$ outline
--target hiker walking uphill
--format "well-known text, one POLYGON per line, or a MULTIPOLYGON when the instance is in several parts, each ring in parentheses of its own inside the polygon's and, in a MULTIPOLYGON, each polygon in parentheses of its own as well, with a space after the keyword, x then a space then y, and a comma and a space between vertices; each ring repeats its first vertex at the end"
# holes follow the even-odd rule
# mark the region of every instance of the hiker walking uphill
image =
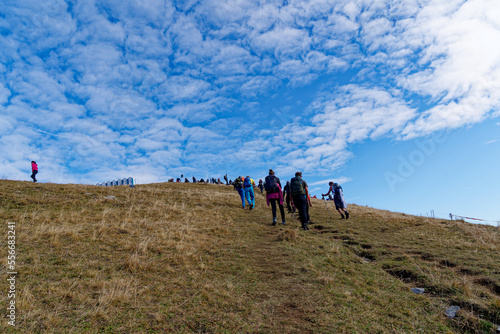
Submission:
POLYGON ((243 181, 241 177, 238 177, 233 183, 233 187, 237 190, 242 202, 242 208, 245 209, 245 193, 243 187, 243 181))
POLYGON ((283 206, 283 195, 279 178, 275 176, 274 170, 270 169, 269 174, 265 179, 265 183, 264 187, 266 191, 266 197, 267 205, 271 204, 273 217, 273 221, 272 225, 275 226, 277 221, 276 214, 276 204, 278 203, 282 220, 282 224, 286 224, 285 218, 285 214, 283 206))
POLYGON ((298 209, 299 213, 300 220, 302 224, 302 228, 305 230, 309 230, 308 226, 309 220, 308 206, 311 204, 309 200, 308 187, 306 182, 302 178, 302 173, 300 172, 295 173, 295 177, 291 179, 290 184, 290 189, 292 197, 292 204, 298 209))
POLYGON ((32 173, 31 177, 33 181, 34 182, 36 183, 37 182, 36 175, 38 172, 38 167, 36 162, 35 161, 31 161, 32 171, 32 173))
POLYGON ((260 189, 262 195, 264 187, 262 179, 260 179, 258 185, 259 190, 260 189))
POLYGON ((295 213, 295 207, 291 205, 291 196, 290 185, 290 181, 287 181, 287 182, 284 188, 283 189, 283 197, 284 197, 286 201, 287 209, 288 213, 295 213))
POLYGON ((255 205, 255 201, 254 188, 253 190, 254 185, 255 185, 253 180, 249 177, 251 176, 247 176, 244 181, 244 187, 245 197, 248 202, 248 204, 250 205, 250 209, 251 211, 254 207, 255 205))
POLYGON ((341 214, 341 219, 349 219, 349 214, 346 208, 346 205, 345 200, 343 194, 342 188, 338 183, 330 182, 329 181, 329 186, 330 186, 329 190, 326 194, 322 194, 322 196, 327 196, 331 193, 333 194, 335 206, 337 211, 341 214), (344 215, 345 212, 345 217, 344 215))

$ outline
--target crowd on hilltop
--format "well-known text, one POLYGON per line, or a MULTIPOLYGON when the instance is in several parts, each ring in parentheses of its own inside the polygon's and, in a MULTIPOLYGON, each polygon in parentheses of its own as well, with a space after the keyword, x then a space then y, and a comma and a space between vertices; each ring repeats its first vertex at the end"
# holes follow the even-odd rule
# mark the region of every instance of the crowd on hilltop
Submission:
POLYGON ((186 179, 182 173, 181 177, 176 179, 172 178, 167 181, 168 182, 173 182, 182 183, 180 182, 187 183, 203 183, 218 184, 222 184, 231 185, 233 181, 228 179, 227 175, 228 174, 224 175, 224 179, 225 183, 220 180, 222 179, 218 178, 212 178, 214 177, 203 179, 204 178, 198 179, 197 178, 193 176, 191 182, 187 177, 186 179))

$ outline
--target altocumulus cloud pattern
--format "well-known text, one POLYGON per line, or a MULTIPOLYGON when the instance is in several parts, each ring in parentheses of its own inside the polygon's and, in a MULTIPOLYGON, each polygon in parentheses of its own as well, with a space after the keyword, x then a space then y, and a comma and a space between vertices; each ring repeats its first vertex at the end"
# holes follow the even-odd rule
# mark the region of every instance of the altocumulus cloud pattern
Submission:
POLYGON ((270 165, 290 173, 296 169, 319 174, 343 165, 351 158, 350 145, 384 137, 403 140, 475 123, 498 115, 500 96, 500 2, 493 0, 423 0, 417 1, 341 0, 279 1, 199 0, 100 1, 94 0, 56 1, 15 1, 3 0, 0 11, 0 177, 26 179, 30 160, 36 160, 41 167, 43 178, 55 182, 95 182, 133 175, 140 183, 160 181, 176 174, 195 175, 242 170, 265 171, 270 165))

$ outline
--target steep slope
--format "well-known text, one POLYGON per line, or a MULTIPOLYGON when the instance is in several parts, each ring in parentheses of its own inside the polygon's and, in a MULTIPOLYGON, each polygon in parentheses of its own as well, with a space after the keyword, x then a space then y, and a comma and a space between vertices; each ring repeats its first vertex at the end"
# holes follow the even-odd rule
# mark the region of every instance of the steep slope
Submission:
MULTIPOLYGON (((252 211, 241 209, 238 195, 230 187, 198 184, 160 184, 142 185, 135 188, 47 184, 7 181, 0 181, 0 216, 5 231, 11 222, 16 234, 16 328, 7 324, 8 317, 0 324, 1 333, 100 333, 322 333, 494 333, 500 321, 500 233, 495 227, 429 219, 350 205, 352 219, 339 221, 330 206, 331 219, 322 201, 315 200, 311 209, 312 228, 307 232, 300 230, 298 222, 288 214, 287 225, 271 227, 271 213, 262 195, 257 194, 256 208, 252 211), (456 317, 449 320, 444 312, 452 304, 461 308, 456 317), (411 293, 410 288, 425 288, 424 294, 411 293)), ((3 277, 7 271, 7 232, 0 249, 3 277)), ((7 316, 8 286, 6 282, 0 307, 7 316)))

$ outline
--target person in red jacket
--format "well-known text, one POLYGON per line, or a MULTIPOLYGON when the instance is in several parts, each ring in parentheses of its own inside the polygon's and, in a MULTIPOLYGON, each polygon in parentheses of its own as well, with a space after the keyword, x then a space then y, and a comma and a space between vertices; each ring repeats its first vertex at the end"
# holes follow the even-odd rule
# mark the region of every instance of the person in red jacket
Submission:
POLYGON ((31 161, 32 169, 32 173, 31 177, 33 180, 33 182, 37 182, 36 175, 38 172, 38 167, 35 161, 31 161))

